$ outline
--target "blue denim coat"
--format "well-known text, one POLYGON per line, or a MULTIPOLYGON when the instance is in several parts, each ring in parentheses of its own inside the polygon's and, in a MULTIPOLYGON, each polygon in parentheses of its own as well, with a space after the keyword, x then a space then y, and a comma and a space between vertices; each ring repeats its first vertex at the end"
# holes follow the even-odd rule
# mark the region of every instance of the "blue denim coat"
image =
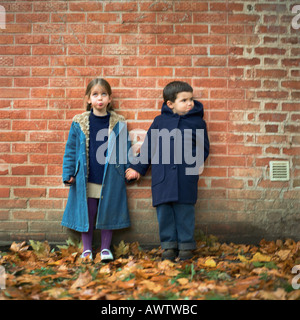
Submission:
MULTIPOLYGON (((122 229, 130 226, 129 210, 127 204, 127 198, 124 172, 128 167, 128 152, 131 148, 131 144, 128 136, 127 127, 124 118, 111 111, 109 129, 109 135, 102 187, 99 203, 95 227, 98 229, 122 229)), ((70 186, 69 194, 67 203, 62 220, 62 225, 80 232, 87 232, 89 228, 87 200, 88 157, 89 143, 89 118, 90 112, 85 112, 74 117, 70 130, 63 160, 63 181, 68 181, 72 175, 77 179, 74 184, 70 186)))

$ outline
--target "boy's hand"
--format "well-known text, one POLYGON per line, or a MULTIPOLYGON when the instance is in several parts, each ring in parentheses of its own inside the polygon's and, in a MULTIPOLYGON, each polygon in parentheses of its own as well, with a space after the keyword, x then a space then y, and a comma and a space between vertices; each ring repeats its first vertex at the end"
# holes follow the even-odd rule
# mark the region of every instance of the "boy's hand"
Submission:
POLYGON ((67 186, 70 186, 75 183, 75 177, 71 177, 69 180, 65 181, 64 180, 64 184, 67 186))
POLYGON ((140 179, 140 175, 136 170, 129 168, 125 171, 125 177, 127 180, 131 180, 134 179, 138 180, 140 179))

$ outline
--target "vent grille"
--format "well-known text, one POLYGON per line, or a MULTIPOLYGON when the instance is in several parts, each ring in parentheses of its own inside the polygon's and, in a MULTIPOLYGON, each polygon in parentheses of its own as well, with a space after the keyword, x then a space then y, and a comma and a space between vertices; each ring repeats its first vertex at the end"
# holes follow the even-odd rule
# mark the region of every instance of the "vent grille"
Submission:
POLYGON ((288 181, 289 179, 289 161, 270 161, 270 180, 273 181, 288 181))

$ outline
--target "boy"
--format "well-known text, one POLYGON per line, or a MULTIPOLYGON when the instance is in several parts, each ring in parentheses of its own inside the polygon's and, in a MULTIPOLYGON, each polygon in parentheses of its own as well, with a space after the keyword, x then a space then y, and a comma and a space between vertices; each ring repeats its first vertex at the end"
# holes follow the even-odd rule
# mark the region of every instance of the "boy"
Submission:
POLYGON ((159 231, 161 246, 164 251, 161 258, 174 260, 179 249, 178 257, 182 260, 193 258, 192 250, 197 247, 194 240, 195 212, 194 206, 197 200, 197 194, 199 174, 199 167, 203 165, 209 153, 209 142, 205 122, 203 118, 203 104, 193 99, 193 89, 187 82, 175 81, 168 84, 163 91, 164 102, 162 108, 161 115, 157 116, 150 127, 135 163, 130 165, 126 172, 126 176, 128 180, 139 178, 139 174, 145 175, 151 163, 152 166, 152 194, 153 206, 156 207, 159 226, 159 231), (200 148, 198 141, 201 133, 202 143, 200 148), (197 166, 199 159, 202 154, 201 164, 197 166), (196 166, 190 161, 196 159, 196 166))

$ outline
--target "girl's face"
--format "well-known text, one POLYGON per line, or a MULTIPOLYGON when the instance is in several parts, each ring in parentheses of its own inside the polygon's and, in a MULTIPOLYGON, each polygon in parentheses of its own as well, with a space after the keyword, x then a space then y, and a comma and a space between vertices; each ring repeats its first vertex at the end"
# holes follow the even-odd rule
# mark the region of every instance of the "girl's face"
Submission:
POLYGON ((89 95, 88 103, 91 103, 91 105, 93 109, 94 114, 97 116, 105 116, 107 113, 107 107, 110 102, 111 102, 111 98, 107 92, 103 87, 99 85, 95 85, 91 90, 90 97, 89 95))

